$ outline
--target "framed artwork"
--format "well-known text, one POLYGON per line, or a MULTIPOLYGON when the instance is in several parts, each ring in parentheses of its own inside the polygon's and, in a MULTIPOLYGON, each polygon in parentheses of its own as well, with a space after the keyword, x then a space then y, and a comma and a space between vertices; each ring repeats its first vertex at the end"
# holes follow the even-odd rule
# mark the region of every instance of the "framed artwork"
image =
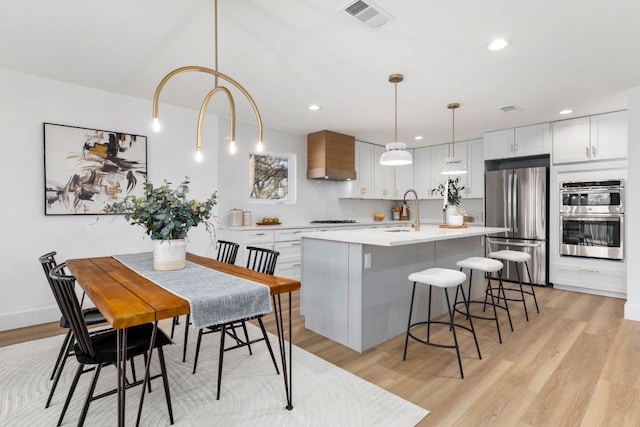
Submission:
POLYGON ((250 194, 249 199, 253 202, 278 203, 295 203, 296 199, 295 184, 296 173, 295 164, 296 156, 292 153, 279 154, 267 153, 251 153, 249 159, 249 178, 250 194))
POLYGON ((45 210, 45 215, 101 214, 104 204, 122 200, 127 195, 144 196, 143 184, 147 176, 147 156, 146 137, 114 131, 91 129, 48 123, 44 123, 45 210))

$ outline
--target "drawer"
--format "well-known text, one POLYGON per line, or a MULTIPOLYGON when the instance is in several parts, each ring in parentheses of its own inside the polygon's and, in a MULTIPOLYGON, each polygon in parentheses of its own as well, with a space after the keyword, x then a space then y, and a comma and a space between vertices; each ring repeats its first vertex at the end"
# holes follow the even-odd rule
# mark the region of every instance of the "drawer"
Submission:
POLYGON ((254 230, 250 231, 243 232, 243 238, 245 244, 250 245, 257 243, 272 243, 274 240, 274 230, 254 230))
POLYGON ((301 239, 300 235, 306 231, 311 231, 314 229, 284 229, 280 230, 275 230, 275 241, 286 241, 299 240, 301 239))
POLYGON ((557 272, 557 276, 554 282, 559 285, 564 285, 568 286, 626 294, 626 276, 624 271, 620 271, 612 268, 604 268, 594 265, 588 267, 584 267, 573 265, 559 264, 556 266, 557 272))
POLYGON ((274 246, 276 251, 280 253, 278 260, 278 263, 283 262, 293 262, 300 261, 301 253, 301 241, 289 241, 287 242, 276 242, 274 246))
POLYGON ((276 266, 275 273, 276 276, 284 277, 296 280, 300 280, 301 272, 301 265, 300 261, 292 262, 286 262, 280 263, 279 260, 276 266))

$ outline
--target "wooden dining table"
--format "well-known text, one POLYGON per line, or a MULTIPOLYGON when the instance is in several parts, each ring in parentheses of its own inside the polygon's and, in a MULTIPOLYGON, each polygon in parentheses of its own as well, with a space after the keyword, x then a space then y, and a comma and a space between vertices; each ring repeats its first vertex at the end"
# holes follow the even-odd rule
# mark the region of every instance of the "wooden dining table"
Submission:
MULTIPOLYGON (((171 318, 190 313, 190 306, 188 301, 147 279, 110 256, 66 260, 67 267, 79 285, 117 332, 118 338, 118 426, 124 426, 125 414, 126 372, 126 328, 147 323, 155 324, 154 335, 159 320, 171 318)), ((187 261, 231 275, 264 285, 269 286, 275 316, 286 399, 286 409, 292 410, 292 361, 291 292, 301 289, 301 283, 297 280, 264 274, 240 266, 227 264, 216 260, 188 253, 187 261), (288 352, 281 298, 283 294, 288 295, 288 352)), ((144 396, 144 387, 142 388, 141 403, 144 396)), ((148 377, 148 366, 144 378, 148 377)))

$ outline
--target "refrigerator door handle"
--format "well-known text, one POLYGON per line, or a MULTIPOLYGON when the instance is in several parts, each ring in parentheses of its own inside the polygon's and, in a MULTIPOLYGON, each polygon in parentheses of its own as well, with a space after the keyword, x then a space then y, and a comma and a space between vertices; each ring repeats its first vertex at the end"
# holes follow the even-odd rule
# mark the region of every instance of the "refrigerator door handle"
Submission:
POLYGON ((513 209, 512 200, 512 191, 513 185, 512 187, 513 179, 513 174, 509 174, 508 176, 508 180, 507 203, 507 211, 506 226, 509 228, 513 227, 512 226, 512 213, 513 209))
POLYGON ((514 233, 518 233, 519 232, 518 227, 518 211, 519 207, 518 200, 518 175, 514 173, 513 194, 513 225, 514 233))

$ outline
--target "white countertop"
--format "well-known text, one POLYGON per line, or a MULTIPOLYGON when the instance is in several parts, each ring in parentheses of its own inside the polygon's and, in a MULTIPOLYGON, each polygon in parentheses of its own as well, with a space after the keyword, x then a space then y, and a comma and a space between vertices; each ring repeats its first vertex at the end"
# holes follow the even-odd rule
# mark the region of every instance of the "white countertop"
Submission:
POLYGON ((437 225, 433 224, 421 224, 421 231, 415 231, 410 227, 376 228, 314 232, 303 233, 300 237, 304 238, 350 243, 379 246, 398 246, 453 239, 493 234, 508 231, 508 228, 475 226, 470 226, 467 228, 441 228, 437 225))
POLYGON ((221 229, 240 231, 260 230, 291 229, 301 229, 334 228, 338 229, 342 227, 354 227, 378 226, 382 227, 393 226, 408 226, 412 221, 386 220, 386 219, 382 221, 368 220, 359 221, 352 223, 296 223, 283 223, 279 225, 267 225, 261 226, 256 225, 246 226, 232 226, 219 224, 215 226, 221 229))

